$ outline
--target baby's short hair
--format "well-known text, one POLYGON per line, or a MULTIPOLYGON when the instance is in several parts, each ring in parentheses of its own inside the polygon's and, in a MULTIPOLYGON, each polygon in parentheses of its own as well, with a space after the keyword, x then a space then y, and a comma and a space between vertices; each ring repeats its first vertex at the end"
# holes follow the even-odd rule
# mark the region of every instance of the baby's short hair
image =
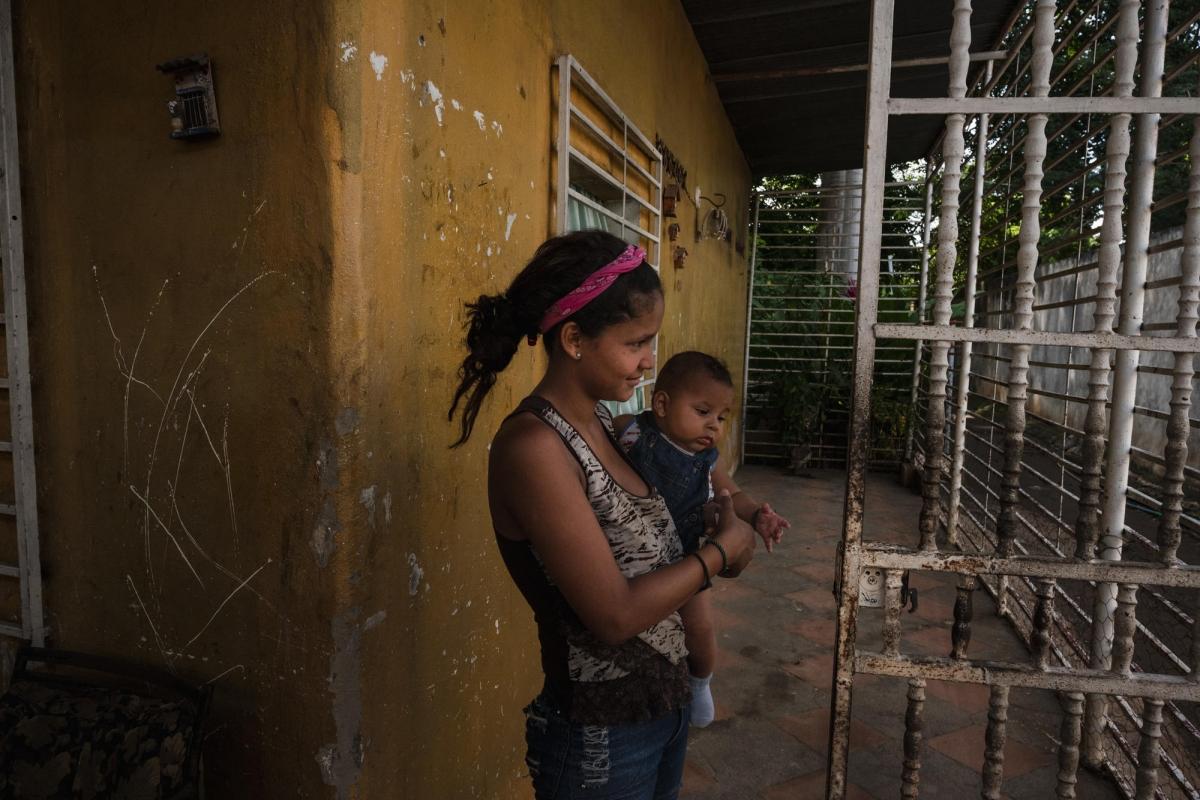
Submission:
POLYGON ((732 388, 734 384, 731 374, 723 362, 716 357, 697 351, 684 351, 671 357, 660 369, 655 384, 655 391, 664 391, 670 394, 687 386, 698 377, 705 377, 716 381, 732 388))

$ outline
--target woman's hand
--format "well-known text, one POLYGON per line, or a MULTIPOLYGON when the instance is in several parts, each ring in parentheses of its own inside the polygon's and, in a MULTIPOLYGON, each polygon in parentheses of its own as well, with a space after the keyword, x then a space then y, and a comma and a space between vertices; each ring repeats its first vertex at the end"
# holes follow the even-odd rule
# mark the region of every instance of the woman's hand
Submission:
POLYGON ((707 505, 714 507, 716 512, 716 527, 710 538, 717 542, 724 548, 728 561, 726 570, 720 574, 726 577, 736 577, 752 560, 757 538, 754 529, 740 518, 735 512, 732 498, 728 491, 722 491, 716 501, 707 505))

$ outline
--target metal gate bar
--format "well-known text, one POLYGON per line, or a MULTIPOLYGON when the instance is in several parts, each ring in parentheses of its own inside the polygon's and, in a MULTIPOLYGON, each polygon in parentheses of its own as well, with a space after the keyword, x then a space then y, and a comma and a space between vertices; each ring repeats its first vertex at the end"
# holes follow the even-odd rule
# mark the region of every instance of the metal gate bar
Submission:
MULTIPOLYGON (((1093 765, 1114 755, 1101 744, 1107 735, 1136 771, 1122 787, 1130 797, 1161 795, 1160 766, 1177 788, 1195 797, 1193 783, 1164 747, 1169 723, 1200 736, 1176 703, 1200 701, 1200 634, 1184 658, 1137 618, 1139 594, 1196 632, 1198 616, 1179 607, 1175 592, 1200 589, 1200 569, 1179 562, 1180 540, 1200 525, 1183 510, 1184 482, 1200 473, 1187 465, 1190 405, 1200 278, 1200 132, 1188 147, 1156 154, 1159 114, 1165 128, 1200 116, 1200 102, 1191 97, 1162 98, 1164 43, 1200 20, 1197 12, 1169 31, 1164 0, 1147 2, 1140 96, 1132 96, 1140 3, 1124 0, 1114 17, 1095 27, 1087 46, 1056 70, 1055 58, 1083 25, 1080 15, 1056 44, 1056 4, 1050 0, 1036 0, 1031 25, 1014 37, 1002 67, 979 81, 984 97, 967 97, 970 2, 955 0, 948 99, 888 99, 892 1, 873 0, 859 303, 855 332, 853 416, 851 422, 827 797, 844 797, 853 675, 860 671, 909 679, 901 795, 915 797, 919 789, 924 687, 929 678, 991 685, 982 796, 1000 796, 1009 686, 1057 689, 1063 693, 1057 796, 1072 797, 1080 758, 1093 765), (880 324, 866 287, 878 279, 880 219, 876 218, 888 113, 948 113, 942 142, 940 212, 933 317, 931 325, 880 324), (912 382, 926 435, 905 449, 925 457, 922 511, 915 550, 863 543, 864 442, 876 338, 930 341, 927 386, 912 382), (958 243, 959 182, 965 151, 965 115, 993 114, 997 135, 1022 148, 1022 215, 1015 263, 1005 256, 991 270, 978 270, 980 205, 972 204, 964 326, 953 325, 951 314, 958 243), (899 577, 906 568, 960 574, 947 658, 913 658, 902 655, 898 606, 899 577), (1187 149, 1193 169, 1189 190, 1156 201, 1154 211, 1187 202, 1182 276, 1146 284, 1155 168, 1179 160, 1187 149), (1135 415, 1167 421, 1167 445, 1162 455, 1149 454, 1165 467, 1157 542, 1152 542, 1124 519, 1128 499, 1156 501, 1128 484, 1130 455, 1144 456, 1127 433, 1135 415), (972 592, 978 578, 994 594, 1006 615, 1028 631, 1033 662, 1021 665, 968 660, 972 592), (1078 298, 1084 267, 1039 277, 1043 281, 1073 276, 1076 299, 1037 304, 1039 262, 1070 246, 1080 255, 1089 236, 1082 215, 1103 202, 1096 296, 1078 298), (1082 118, 1090 138, 1095 116, 1108 130, 1104 158, 1088 160, 1053 186, 1043 187, 1043 172, 1088 151, 1079 141, 1047 162, 1048 115, 1072 115, 1055 133, 1082 118), (882 652, 855 651, 858 575, 865 566, 881 568, 886 575, 882 652), (1027 424, 1054 425, 1065 448, 1068 401, 1087 404, 1080 464, 1025 436, 1027 424), (1113 329, 1130 126, 1134 114, 1138 119, 1130 195, 1130 237, 1124 264, 1120 328, 1113 329), (1035 312, 1075 306, 1093 302, 1097 310, 1091 332, 1034 330, 1035 312), (1146 291, 1179 285, 1179 312, 1174 324, 1141 325, 1146 291), (1031 385, 1031 370, 1089 370, 1087 398, 1031 385), (1137 377, 1146 374, 1172 377, 1170 414, 1134 403, 1137 377), (1182 674, 1135 668, 1134 635, 1142 636, 1182 674), (972 342, 986 342, 981 364, 1007 363, 1009 374, 1003 382, 972 369, 972 342), (1012 309, 973 314, 976 280, 984 287, 978 296, 1000 300, 1015 288, 1012 309), (1062 420, 1051 420, 1026 408, 1031 397, 1063 401, 1062 420), (1062 584, 1103 586, 1091 614, 1062 584), (1080 214, 1076 234, 1044 243, 1040 225, 1059 225, 1080 214), (1091 67, 1063 96, 1050 88, 1090 54, 1091 67), (1022 485, 1022 476, 1057 490, 1057 510, 1047 506, 1022 485), (1067 183, 1079 186, 1079 198, 1049 216, 1042 203, 1062 194, 1067 183), (1142 350, 1173 353, 1173 369, 1138 364, 1142 350), (1120 561, 1125 539, 1154 554, 1152 560, 1120 561), (1054 463, 1058 479, 1028 463, 1025 447, 1054 463), (1068 348, 1066 364, 1032 354, 1034 347, 1068 348), (1024 96, 988 97, 1003 81, 1022 84, 1024 96), (1085 620, 1094 641, 1083 642, 1062 614, 1085 620), (1114 61, 1114 86, 1097 86, 1096 69, 1114 61), (962 534, 961 554, 938 551, 939 530, 952 548, 962 534), (1116 29, 1116 48, 1101 53, 1100 39, 1116 29), (1079 506, 1074 522, 1061 521, 1069 498, 1079 506), (1057 521, 1049 537, 1029 514, 1057 521), (1110 716, 1110 695, 1133 730, 1110 716), (1072 347, 1089 349, 1088 364, 1075 364, 1072 347), (948 358, 951 341, 963 343, 952 369, 948 358), (971 391, 971 379, 993 381, 994 388, 971 391), (1004 431, 1003 447, 991 443, 994 430, 1004 431), (1052 555, 1038 555, 1024 542, 1024 537, 1052 555), (1109 415, 1108 380, 1117 376, 1109 415), (1100 512, 1100 481, 1110 489, 1100 512), (1029 42, 1034 56, 1021 62, 1024 43, 1029 42), (1002 424, 992 416, 1000 405, 1007 410, 1002 424), (999 469, 991 465, 994 452, 1005 456, 999 469), (1077 494, 1063 486, 1068 479, 1080 485, 1077 494)), ((996 186, 1011 181, 1016 169, 987 176, 985 119, 975 125, 976 197, 990 178, 996 186)), ((1101 5, 1067 2, 1061 15, 1107 13, 1101 5)), ((1001 221, 983 232, 992 237, 1009 224, 1007 208, 1001 221)), ((985 255, 1008 254, 1005 234, 985 255)), ((1174 76, 1196 60, 1194 54, 1172 70, 1174 76)))
MULTIPOLYGON (((866 125, 864 140, 862 217, 853 364, 853 377, 847 460, 847 478, 838 582, 838 603, 826 795, 829 800, 840 800, 845 797, 848 766, 851 699, 855 670, 855 644, 861 564, 864 504, 869 451, 870 394, 875 355, 878 289, 883 208, 882 187, 887 175, 886 153, 888 124, 887 103, 891 79, 894 0, 873 0, 871 6, 868 58, 866 125)), ((919 770, 921 708, 924 698, 923 683, 911 684, 905 741, 904 784, 909 785, 909 776, 919 770)))

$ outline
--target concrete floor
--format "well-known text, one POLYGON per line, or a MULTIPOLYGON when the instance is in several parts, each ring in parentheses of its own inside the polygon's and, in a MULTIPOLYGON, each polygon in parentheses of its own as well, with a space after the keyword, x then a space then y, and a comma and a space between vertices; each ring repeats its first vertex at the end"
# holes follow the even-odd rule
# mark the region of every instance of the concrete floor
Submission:
MULTIPOLYGON (((794 525, 774 555, 760 549, 752 566, 739 579, 718 581, 714 595, 720 652, 713 684, 718 710, 717 721, 705 730, 693 729, 682 796, 694 800, 717 798, 823 798, 836 606, 831 592, 836 546, 840 537, 845 475, 838 471, 812 471, 808 477, 792 477, 770 467, 745 467, 735 476, 741 486, 788 517, 794 525)), ((927 686, 920 797, 959 799, 979 795, 988 699, 986 687, 930 681, 927 686)), ((907 684, 901 679, 862 676, 855 679, 851 741, 850 798, 891 798, 899 795, 907 684)), ((1015 689, 1011 692, 1003 790, 1013 800, 1053 797, 1057 771, 1055 739, 1060 722, 1059 703, 1051 692, 1015 689)), ((918 611, 903 616, 902 653, 942 656, 949 652, 954 580, 924 572, 911 577, 920 594, 918 611)), ((871 540, 915 545, 920 498, 886 475, 877 475, 868 485, 866 535, 871 540)), ((1027 650, 996 613, 989 596, 981 590, 975 594, 975 612, 969 656, 1028 662, 1027 650)), ((1080 770, 1077 796, 1091 800, 1119 797, 1109 782, 1080 770)), ((881 611, 862 610, 859 647, 879 649, 881 611)))

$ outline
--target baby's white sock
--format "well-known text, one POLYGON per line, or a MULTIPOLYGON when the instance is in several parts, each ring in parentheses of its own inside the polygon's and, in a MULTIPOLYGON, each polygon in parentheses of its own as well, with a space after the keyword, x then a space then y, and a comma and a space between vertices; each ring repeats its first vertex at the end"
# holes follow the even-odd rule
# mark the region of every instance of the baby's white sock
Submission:
POLYGON ((711 673, 707 676, 701 678, 689 674, 689 681, 692 695, 691 706, 691 725, 702 729, 712 723, 715 717, 715 705, 710 689, 711 673))

